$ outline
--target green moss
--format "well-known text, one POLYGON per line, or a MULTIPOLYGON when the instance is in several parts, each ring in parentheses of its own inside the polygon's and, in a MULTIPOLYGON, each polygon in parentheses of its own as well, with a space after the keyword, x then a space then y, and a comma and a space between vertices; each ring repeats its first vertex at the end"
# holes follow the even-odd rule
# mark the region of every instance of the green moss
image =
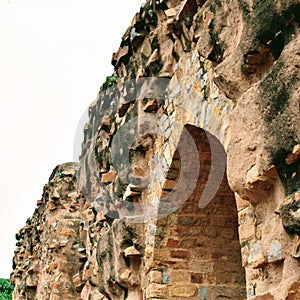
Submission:
POLYGON ((273 88, 272 97, 268 103, 265 112, 266 112, 265 117, 265 119, 267 123, 272 123, 275 119, 279 122, 279 119, 286 109, 288 104, 289 97, 289 93, 286 88, 284 83, 282 83, 282 89, 280 86, 276 85, 272 86, 273 88))
POLYGON ((272 71, 265 78, 261 84, 261 88, 263 92, 262 97, 262 109, 264 114, 264 118, 270 129, 271 134, 275 137, 279 148, 282 148, 289 152, 291 152, 294 145, 297 143, 296 138, 296 133, 294 132, 293 125, 291 122, 291 113, 289 107, 290 94, 294 89, 294 85, 299 80, 292 74, 288 81, 283 80, 281 76, 281 71, 286 65, 279 59, 278 62, 273 66, 272 71))
POLYGON ((300 19, 300 5, 298 4, 291 5, 288 7, 283 7, 280 12, 273 1, 266 1, 254 0, 253 4, 253 8, 252 12, 244 0, 239 0, 240 7, 242 11, 244 18, 253 33, 252 49, 256 49, 261 43, 269 48, 275 59, 278 59, 284 47, 288 42, 291 36, 295 32, 295 28, 290 21, 293 20, 298 23, 300 19))
POLYGON ((292 151, 287 151, 287 150, 283 148, 278 148, 275 152, 273 148, 273 153, 272 162, 276 167, 277 171, 285 190, 285 194, 288 195, 296 191, 300 188, 300 161, 296 162, 295 163, 291 165, 287 165, 285 160, 286 160, 287 155, 292 151))
POLYGON ((264 119, 267 125, 268 130, 267 133, 269 135, 268 140, 272 141, 270 145, 267 149, 270 154, 272 164, 276 166, 280 179, 285 190, 285 194, 289 195, 300 187, 300 174, 299 169, 300 163, 295 163, 291 165, 287 165, 286 162, 287 155, 292 152, 294 146, 299 143, 293 124, 291 116, 291 112, 289 106, 289 101, 291 94, 294 90, 294 86, 297 81, 294 74, 291 74, 287 81, 282 78, 282 71, 286 66, 286 64, 280 57, 275 65, 274 63, 272 70, 266 76, 260 85, 262 91, 261 98, 261 102, 264 119))

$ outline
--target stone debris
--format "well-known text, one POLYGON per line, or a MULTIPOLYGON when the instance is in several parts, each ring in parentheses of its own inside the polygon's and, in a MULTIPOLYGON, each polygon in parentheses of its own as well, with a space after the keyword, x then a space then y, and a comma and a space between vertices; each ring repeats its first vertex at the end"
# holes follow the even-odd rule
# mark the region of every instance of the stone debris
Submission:
POLYGON ((289 154, 288 155, 286 159, 286 163, 287 165, 291 165, 298 161, 300 158, 300 145, 296 145, 293 149, 293 152, 289 154))

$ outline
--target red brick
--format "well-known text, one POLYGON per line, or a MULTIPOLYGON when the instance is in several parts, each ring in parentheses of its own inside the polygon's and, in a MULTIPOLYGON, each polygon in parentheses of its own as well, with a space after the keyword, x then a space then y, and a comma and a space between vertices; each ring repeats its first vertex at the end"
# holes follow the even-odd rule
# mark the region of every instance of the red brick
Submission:
POLYGON ((169 238, 167 242, 167 247, 172 248, 178 248, 179 246, 179 241, 172 238, 169 238))
POLYGON ((173 269, 174 270, 189 269, 188 264, 188 262, 186 261, 176 261, 164 260, 166 261, 161 261, 166 265, 167 265, 173 269))
POLYGON ((171 255, 169 255, 173 258, 184 259, 188 259, 190 255, 188 251, 184 250, 173 250, 172 252, 171 250, 171 255))
POLYGON ((196 283, 200 284, 203 283, 203 274, 199 273, 191 273, 191 281, 192 283, 196 283))

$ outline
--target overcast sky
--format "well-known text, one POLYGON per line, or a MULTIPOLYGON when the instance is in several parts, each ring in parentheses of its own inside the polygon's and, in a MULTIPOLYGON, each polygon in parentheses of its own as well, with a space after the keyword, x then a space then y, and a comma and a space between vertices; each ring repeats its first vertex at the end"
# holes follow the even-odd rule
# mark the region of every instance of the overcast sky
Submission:
POLYGON ((78 154, 78 149, 73 149, 76 128, 88 106, 95 98, 100 86, 114 70, 110 64, 112 53, 118 49, 122 36, 144 0, 116 0, 112 1, 96 0, 0 0, 0 86, 1 116, 0 120, 1 140, 1 203, 0 216, 1 220, 0 239, 0 277, 8 278, 11 271, 11 263, 15 246, 15 233, 24 226, 27 218, 31 216, 35 208, 37 200, 41 198, 43 185, 47 182, 54 167, 58 164, 74 160, 74 150, 78 154))

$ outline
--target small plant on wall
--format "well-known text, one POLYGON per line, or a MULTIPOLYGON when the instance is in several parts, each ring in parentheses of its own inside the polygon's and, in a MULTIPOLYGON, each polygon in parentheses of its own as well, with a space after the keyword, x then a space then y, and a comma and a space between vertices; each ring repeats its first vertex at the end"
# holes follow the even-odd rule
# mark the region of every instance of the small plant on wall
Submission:
POLYGON ((0 278, 0 300, 11 300, 12 298, 12 293, 14 288, 13 287, 10 283, 9 279, 6 279, 0 278))
POLYGON ((117 83, 118 77, 114 75, 112 76, 108 76, 107 75, 106 80, 104 84, 104 86, 107 87, 105 88, 110 87, 117 83))

